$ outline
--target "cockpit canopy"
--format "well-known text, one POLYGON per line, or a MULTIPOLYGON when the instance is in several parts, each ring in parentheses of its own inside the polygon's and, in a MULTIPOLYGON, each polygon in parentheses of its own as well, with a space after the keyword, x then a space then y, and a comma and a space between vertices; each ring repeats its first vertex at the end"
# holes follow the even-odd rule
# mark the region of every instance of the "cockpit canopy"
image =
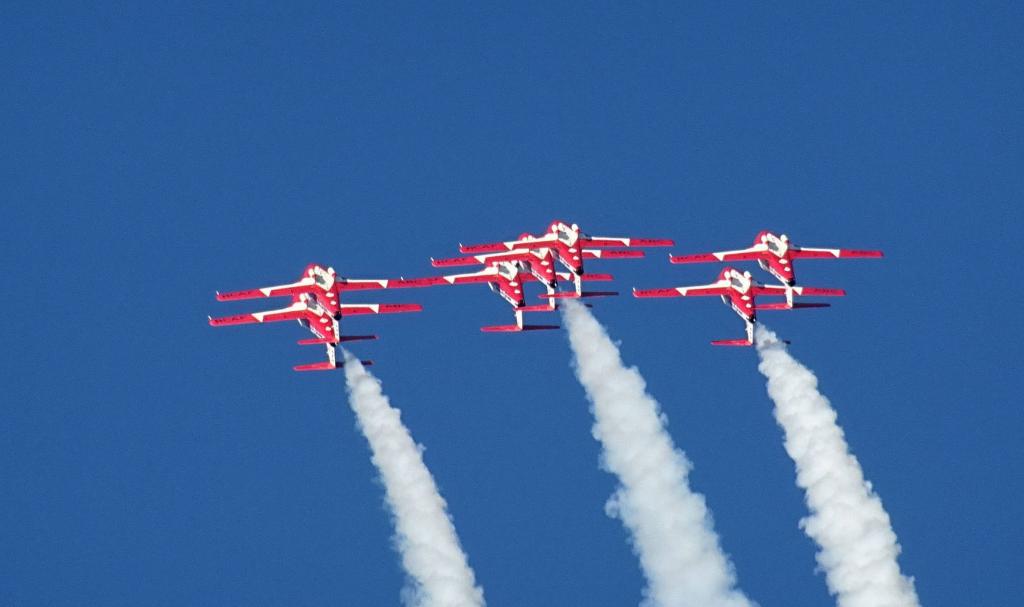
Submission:
POLYGON ((496 269, 498 274, 503 277, 512 280, 516 278, 519 273, 519 263, 514 261, 501 261, 496 264, 496 269))
POLYGON ((780 257, 784 255, 788 249, 788 238, 784 235, 778 237, 771 233, 767 233, 764 237, 764 242, 770 251, 774 254, 780 257))
POLYGON ((336 274, 333 268, 327 268, 326 270, 320 266, 316 265, 310 271, 316 285, 325 290, 330 290, 334 285, 336 274))
POLYGON ((557 222, 552 225, 551 231, 555 234, 557 239, 562 243, 570 246, 574 245, 580 236, 579 227, 577 224, 567 225, 561 222, 557 222))
POLYGON ((750 273, 748 272, 741 273, 735 269, 729 272, 728 280, 731 287, 741 292, 746 292, 750 287, 752 283, 752 278, 750 273))
POLYGON ((312 296, 304 296, 304 302, 309 310, 315 314, 319 315, 323 315, 326 313, 324 309, 320 304, 316 298, 312 296))

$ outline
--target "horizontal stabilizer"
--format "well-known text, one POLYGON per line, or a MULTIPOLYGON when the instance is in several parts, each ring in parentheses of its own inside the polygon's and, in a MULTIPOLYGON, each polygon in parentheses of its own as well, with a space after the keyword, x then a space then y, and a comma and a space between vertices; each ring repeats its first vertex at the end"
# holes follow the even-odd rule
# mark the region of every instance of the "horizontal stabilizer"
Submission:
POLYGON ((537 305, 523 306, 515 308, 515 311, 520 312, 541 312, 550 311, 553 309, 547 304, 541 304, 537 305))
POLYGON ((335 365, 328 361, 299 365, 294 366, 293 369, 300 372, 311 371, 328 371, 338 369, 335 365))
POLYGON ((594 273, 592 274, 588 273, 586 274, 581 274, 580 279, 585 282, 590 281, 596 282, 603 281, 610 281, 614 280, 613 275, 605 273, 594 273))
POLYGON ((617 296, 620 293, 609 291, 587 291, 580 293, 573 292, 563 292, 539 294, 538 297, 545 299, 574 299, 592 297, 617 296))
POLYGON ((722 340, 715 340, 711 342, 712 345, 719 346, 735 346, 748 347, 754 344, 746 339, 724 339, 722 340))
POLYGON ((378 335, 344 335, 339 338, 338 342, 343 342, 360 341, 367 340, 374 340, 378 339, 378 335))
POLYGON ((333 344, 338 342, 331 338, 312 338, 306 339, 298 340, 298 345, 306 345, 329 344, 333 344))
MULTIPOLYGON (((313 371, 327 371, 336 370, 341 368, 328 361, 321 362, 294 366, 293 369, 300 372, 313 371)), ((373 365, 373 360, 361 360, 360 362, 364 367, 373 365)))
POLYGON ((520 332, 527 331, 550 330, 560 329, 559 325, 524 325, 520 327, 517 325, 496 325, 494 326, 487 326, 481 327, 481 331, 486 332, 520 332))
POLYGON ((818 308, 830 307, 832 304, 824 303, 808 303, 800 302, 789 305, 785 302, 775 302, 771 303, 759 304, 754 308, 757 310, 784 310, 795 309, 818 308))

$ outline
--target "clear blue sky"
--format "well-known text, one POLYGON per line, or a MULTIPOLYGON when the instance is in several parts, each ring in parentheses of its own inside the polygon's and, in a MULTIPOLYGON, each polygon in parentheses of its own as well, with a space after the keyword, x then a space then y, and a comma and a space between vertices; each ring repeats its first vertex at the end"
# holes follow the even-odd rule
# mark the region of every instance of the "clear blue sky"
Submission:
MULTIPOLYGON (((494 240, 543 229, 553 217, 577 222, 592 233, 676 238, 675 254, 745 246, 761 228, 785 231, 799 244, 885 249, 884 261, 806 262, 799 269, 805 284, 848 289, 832 309, 764 317, 818 375, 905 548, 900 561, 928 607, 1010 604, 1023 593, 1021 545, 1020 276, 1024 143, 1020 4, 886 3, 788 8, 573 5, 496 9, 479 5, 284 8, 275 5, 106 7, 8 5, 0 22, 0 258, 7 303, 0 426, 0 605, 393 605, 402 583, 381 491, 337 374, 299 375, 289 369, 320 354, 293 344, 304 335, 296 325, 211 329, 205 315, 258 309, 264 302, 219 304, 213 291, 287 282, 313 260, 355 277, 430 275, 429 256, 453 256, 457 243, 494 240)), ((481 285, 362 294, 352 301, 420 301, 423 313, 350 321, 349 331, 380 333, 382 340, 352 347, 369 359, 417 440, 447 500, 471 562, 492 606, 635 605, 643 582, 620 523, 602 513, 615 479, 597 468, 598 448, 564 334, 484 335, 476 327, 507 320, 507 307, 481 285)), ((692 486, 706 495, 745 592, 765 606, 828 605, 824 578, 814 573, 814 545, 796 527, 805 510, 752 351, 710 348, 707 340, 740 334, 739 320, 715 300, 638 300, 620 296, 594 308, 665 408, 673 437, 695 463, 692 486)), ((592 264, 617 276, 619 290, 709 282, 716 266, 670 266, 664 249, 643 260, 592 264)))

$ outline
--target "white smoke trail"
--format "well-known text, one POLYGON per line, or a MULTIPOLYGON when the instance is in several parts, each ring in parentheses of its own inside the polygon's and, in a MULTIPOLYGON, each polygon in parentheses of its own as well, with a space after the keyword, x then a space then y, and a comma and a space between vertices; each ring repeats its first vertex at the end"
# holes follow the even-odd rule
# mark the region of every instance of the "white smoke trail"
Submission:
POLYGON ((827 399, 817 390, 817 380, 813 373, 790 356, 784 345, 772 332, 759 325, 756 336, 757 349, 761 359, 758 370, 768 378, 768 394, 775 403, 774 416, 785 433, 785 449, 796 464, 798 485, 805 490, 806 501, 811 514, 800 522, 800 526, 821 548, 815 558, 825 572, 829 591, 836 596, 839 607, 917 607, 919 603, 912 580, 902 575, 896 560, 900 550, 890 519, 855 458, 849 451, 842 429, 836 423, 837 415, 827 399))
POLYGON ((396 543, 405 569, 413 584, 403 594, 406 604, 417 607, 480 607, 484 605, 483 590, 475 584, 475 577, 462 550, 444 500, 422 458, 422 448, 415 443, 400 418, 400 411, 390 406, 388 398, 382 394, 380 382, 368 372, 358 360, 345 351, 345 373, 351 406, 357 417, 358 425, 368 440, 372 453, 372 461, 378 469, 386 490, 387 501, 394 516, 396 528, 396 543))
POLYGON ((618 349, 603 328, 584 306, 569 300, 563 309, 575 362, 575 371, 591 402, 595 421, 592 433, 603 446, 602 466, 619 477, 621 485, 606 507, 609 516, 618 516, 630 531, 633 545, 648 583, 645 604, 660 607, 749 607, 753 604, 737 589, 734 568, 720 547, 704 497, 689 488, 687 478, 692 466, 684 454, 675 447, 665 428, 666 419, 657 402, 646 393, 644 381, 637 369, 624 367, 618 349))

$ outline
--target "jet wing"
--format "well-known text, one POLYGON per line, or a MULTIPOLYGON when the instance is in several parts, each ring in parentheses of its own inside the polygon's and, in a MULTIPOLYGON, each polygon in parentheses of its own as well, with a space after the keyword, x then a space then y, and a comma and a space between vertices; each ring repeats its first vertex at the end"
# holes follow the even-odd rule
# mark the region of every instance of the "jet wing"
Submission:
POLYGON ((447 267, 473 265, 476 265, 487 262, 483 261, 489 256, 483 255, 478 256, 474 256, 451 258, 447 258, 437 259, 431 258, 431 265, 434 267, 447 267))
MULTIPOLYGON (((587 273, 578 277, 584 282, 591 281, 595 282, 600 281, 613 281, 613 275, 605 273, 587 273)), ((568 272, 556 272, 556 276, 557 278, 568 282, 573 280, 574 278, 572 274, 568 272)))
POLYGON ((384 289, 388 288, 389 279, 345 279, 337 278, 335 284, 339 291, 384 289))
POLYGON ((533 248, 551 243, 556 240, 554 234, 546 234, 542 237, 524 236, 516 240, 474 245, 459 245, 460 252, 465 253, 477 254, 482 253, 492 253, 513 250, 517 248, 533 248))
POLYGON ((514 249, 514 243, 496 242, 498 243, 490 243, 474 245, 459 245, 459 251, 463 253, 479 254, 480 253, 491 253, 514 249))
POLYGON ((219 318, 209 318, 209 324, 212 326, 221 326, 295 320, 306 318, 309 314, 307 306, 301 302, 297 302, 287 308, 262 312, 257 312, 237 315, 219 318))
POLYGON ((646 254, 642 251, 616 250, 584 249, 582 251, 584 259, 613 259, 636 258, 644 258, 646 254))
POLYGON ((750 261, 762 259, 767 249, 766 245, 760 244, 747 249, 675 256, 670 256, 670 262, 674 264, 697 263, 729 261, 750 261))
POLYGON ((217 293, 215 298, 219 301, 228 301, 249 299, 292 295, 309 292, 314 287, 315 283, 312 278, 307 277, 297 282, 288 284, 233 292, 225 293, 217 293))
POLYGON ((694 296, 716 296, 729 294, 730 289, 726 281, 719 281, 709 285, 684 287, 642 290, 634 289, 634 297, 642 298, 649 297, 671 297, 694 296))
POLYGON ((427 277, 409 279, 403 278, 388 281, 388 288, 402 288, 421 287, 443 285, 451 284, 442 276, 427 277))
POLYGON ((390 281, 389 288, 399 288, 433 286, 443 285, 496 282, 498 273, 496 268, 492 267, 488 267, 477 272, 462 274, 428 277, 409 279, 404 278, 390 281))
POLYGON ((588 247, 599 247, 603 248, 612 247, 653 247, 674 246, 674 241, 670 239, 632 238, 608 237, 588 237, 581 237, 581 244, 588 247))
POLYGON ((801 247, 791 249, 790 256, 794 259, 831 258, 878 258, 883 257, 882 251, 871 250, 836 249, 814 248, 807 248, 801 247))
POLYGON ((500 261, 538 260, 538 254, 530 249, 511 249, 513 250, 499 252, 491 254, 485 254, 463 257, 437 259, 431 258, 431 262, 434 267, 441 267, 460 266, 484 264, 500 261))
POLYGON ((392 313, 415 312, 422 310, 422 306, 418 304, 340 304, 339 309, 342 316, 360 315, 367 314, 387 314, 392 313))
POLYGON ((788 291, 792 291, 793 294, 804 296, 845 296, 846 292, 842 289, 811 287, 796 286, 792 287, 788 287, 780 285, 756 285, 751 287, 751 289, 755 295, 769 295, 786 296, 788 291))

